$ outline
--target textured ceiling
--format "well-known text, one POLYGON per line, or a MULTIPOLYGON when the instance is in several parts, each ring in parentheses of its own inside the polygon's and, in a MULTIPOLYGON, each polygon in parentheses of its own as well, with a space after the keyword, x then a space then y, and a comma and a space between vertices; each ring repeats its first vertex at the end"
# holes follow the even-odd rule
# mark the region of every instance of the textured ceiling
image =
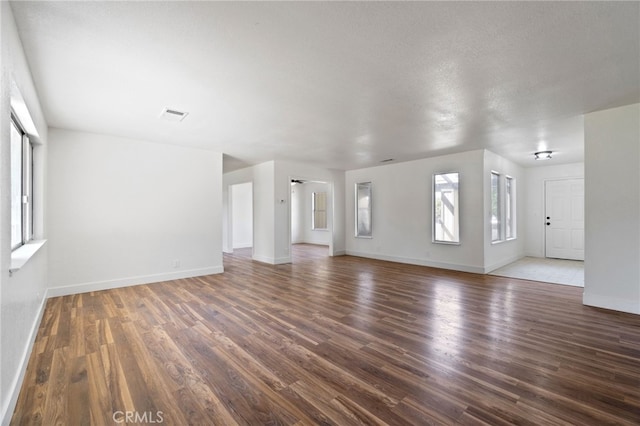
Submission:
POLYGON ((488 3, 466 2, 267 3, 213 2, 12 2, 12 7, 48 123, 52 126, 210 149, 225 153, 225 170, 274 159, 301 161, 328 168, 352 169, 376 165, 387 157, 400 161, 481 148, 486 148, 526 166, 536 165, 531 154, 540 149, 556 150, 555 163, 583 161, 583 113, 640 101, 640 2, 504 2, 488 3), (190 112, 183 122, 168 122, 157 119, 164 107, 190 112))

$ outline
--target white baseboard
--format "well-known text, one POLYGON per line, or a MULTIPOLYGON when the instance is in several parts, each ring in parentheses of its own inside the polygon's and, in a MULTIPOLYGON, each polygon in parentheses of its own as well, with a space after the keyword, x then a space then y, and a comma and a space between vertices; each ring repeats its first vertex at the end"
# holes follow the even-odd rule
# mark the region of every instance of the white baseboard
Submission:
POLYGON ((270 265, 284 264, 291 263, 292 261, 290 256, 289 256, 278 258, 269 257, 265 256, 257 255, 254 254, 252 257, 253 260, 263 263, 272 264, 270 265))
POLYGON ((9 425, 14 411, 24 378, 30 357, 44 312, 44 311, 48 297, 45 293, 41 302, 36 316, 33 322, 29 335, 28 343, 23 353, 18 372, 11 384, 10 391, 10 398, 6 407, 4 407, 1 416, 1 424, 5 426, 9 425))
POLYGON ((55 297, 88 292, 105 290, 130 286, 160 282, 214 274, 218 274, 224 272, 223 266, 214 266, 212 267, 178 271, 173 272, 134 277, 130 277, 118 279, 69 285, 65 286, 51 287, 47 290, 47 297, 55 297))
POLYGON ((497 269, 519 260, 525 257, 524 255, 516 255, 511 257, 510 257, 499 262, 493 264, 484 268, 485 274, 487 274, 497 269))
POLYGON ((410 258, 393 256, 378 254, 358 252, 349 250, 346 250, 346 254, 348 255, 400 263, 431 267, 458 271, 475 273, 484 274, 484 267, 469 265, 446 263, 447 262, 437 262, 421 259, 410 258))
POLYGON ((246 243, 234 244, 233 249, 251 248, 253 245, 253 243, 252 242, 248 242, 246 243))
POLYGON ((343 256, 347 254, 346 251, 347 250, 338 250, 333 252, 332 256, 343 256))
POLYGON ((631 300, 614 297, 590 294, 585 291, 583 294, 583 304, 585 305, 607 309, 624 312, 635 314, 640 314, 640 300, 631 300))

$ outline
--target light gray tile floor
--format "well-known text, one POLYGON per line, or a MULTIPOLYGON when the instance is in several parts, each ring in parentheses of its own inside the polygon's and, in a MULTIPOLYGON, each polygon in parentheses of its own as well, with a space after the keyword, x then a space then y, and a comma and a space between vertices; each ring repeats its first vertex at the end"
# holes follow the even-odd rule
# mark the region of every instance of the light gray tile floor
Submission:
POLYGON ((515 262, 493 271, 489 274, 499 276, 537 281, 575 286, 584 287, 584 262, 580 261, 531 257, 526 257, 515 262))

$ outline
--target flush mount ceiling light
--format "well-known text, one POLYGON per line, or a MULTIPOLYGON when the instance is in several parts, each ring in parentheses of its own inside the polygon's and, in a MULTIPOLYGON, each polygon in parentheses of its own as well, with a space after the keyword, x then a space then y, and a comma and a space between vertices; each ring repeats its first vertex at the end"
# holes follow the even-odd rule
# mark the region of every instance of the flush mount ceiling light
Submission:
POLYGON ((535 153, 534 152, 535 160, 547 160, 552 158, 553 151, 540 151, 535 153))
POLYGON ((188 114, 187 112, 183 112, 175 110, 175 109, 168 108, 164 108, 164 109, 160 115, 160 118, 166 121, 177 122, 179 122, 183 120, 188 114))

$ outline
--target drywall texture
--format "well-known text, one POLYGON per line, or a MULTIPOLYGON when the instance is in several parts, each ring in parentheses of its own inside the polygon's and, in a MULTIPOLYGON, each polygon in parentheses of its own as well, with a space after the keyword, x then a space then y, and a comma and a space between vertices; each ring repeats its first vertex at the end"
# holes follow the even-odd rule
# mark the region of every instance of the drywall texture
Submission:
POLYGON ((482 273, 484 269, 483 179, 483 149, 469 152, 351 171, 346 171, 346 244, 347 254, 482 273), (434 173, 460 172, 460 240, 460 245, 438 244, 432 242, 432 182, 434 173), (354 233, 355 222, 354 203, 354 185, 359 182, 372 182, 372 238, 355 238, 354 233))
POLYGON ((640 314, 640 103, 588 114, 585 118, 585 275, 584 304, 640 314))
POLYGON ((70 293, 222 272, 221 235, 222 154, 209 151, 51 128, 49 156, 49 201, 48 217, 50 241, 50 283, 52 294, 70 293))
POLYGON ((253 187, 254 193, 253 204, 254 212, 253 259, 267 263, 276 263, 274 255, 275 245, 274 225, 275 211, 274 178, 275 162, 269 161, 252 167, 253 175, 253 187))
POLYGON ((524 204, 525 214, 519 216, 525 222, 524 226, 525 256, 545 257, 545 182, 550 180, 576 178, 584 178, 584 163, 573 163, 571 164, 553 165, 541 167, 537 167, 525 169, 524 190, 522 192, 526 198, 524 204))
POLYGON ((44 204, 46 193, 44 174, 46 167, 47 127, 17 32, 9 2, 0 2, 0 34, 1 44, 0 69, 0 253, 0 423, 7 424, 11 416, 32 342, 35 336, 47 286, 48 251, 46 244, 19 270, 10 276, 9 269, 11 261, 10 180, 10 113, 12 106, 21 108, 23 113, 27 112, 31 119, 26 132, 38 133, 37 145, 34 149, 34 230, 36 238, 41 239, 46 237, 43 225, 44 204))
MULTIPOLYGON (((507 160, 484 149, 443 156, 346 172, 346 242, 347 254, 480 273, 484 273, 517 259, 523 255, 522 227, 518 219, 518 239, 498 244, 491 244, 489 221, 490 211, 489 175, 492 170, 515 177, 517 183, 523 179, 522 168, 507 160), (432 223, 433 211, 432 196, 433 174, 449 172, 460 172, 460 245, 432 243, 432 223), (372 238, 355 238, 354 185, 360 182, 372 182, 372 238)), ((516 208, 520 217, 523 208, 516 208)))

